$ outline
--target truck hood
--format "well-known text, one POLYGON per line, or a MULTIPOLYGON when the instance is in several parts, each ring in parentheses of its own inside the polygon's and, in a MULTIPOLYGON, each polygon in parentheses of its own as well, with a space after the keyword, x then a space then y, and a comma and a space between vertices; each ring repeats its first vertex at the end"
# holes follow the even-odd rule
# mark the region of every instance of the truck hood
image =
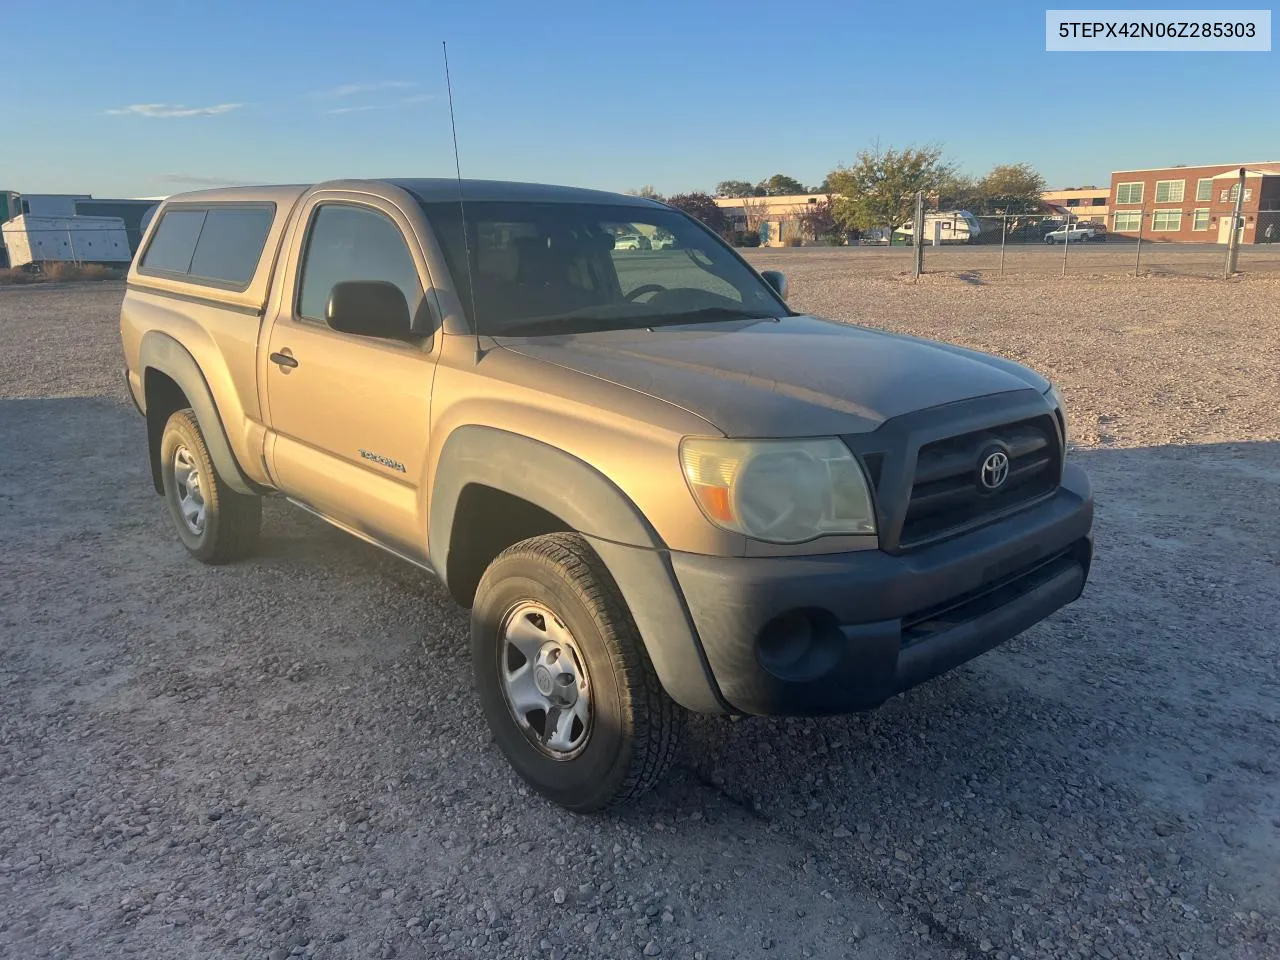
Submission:
POLYGON ((1031 389, 1046 391, 1050 383, 1021 364, 947 344, 801 315, 763 320, 748 320, 553 336, 497 339, 503 348, 645 393, 696 414, 730 437, 777 437, 830 435, 873 431, 886 420, 913 411, 992 394, 1031 389))

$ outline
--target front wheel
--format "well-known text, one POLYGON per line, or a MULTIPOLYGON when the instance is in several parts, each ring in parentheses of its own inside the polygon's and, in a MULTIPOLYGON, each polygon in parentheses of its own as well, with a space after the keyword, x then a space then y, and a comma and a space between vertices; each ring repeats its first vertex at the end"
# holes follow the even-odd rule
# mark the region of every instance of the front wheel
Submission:
POLYGON ((558 533, 526 540, 504 551, 487 569, 477 590, 471 616, 471 642, 477 692, 495 740, 516 772, 538 792, 570 810, 588 813, 637 798, 661 780, 674 757, 684 714, 662 689, 626 604, 606 567, 580 534, 558 533))

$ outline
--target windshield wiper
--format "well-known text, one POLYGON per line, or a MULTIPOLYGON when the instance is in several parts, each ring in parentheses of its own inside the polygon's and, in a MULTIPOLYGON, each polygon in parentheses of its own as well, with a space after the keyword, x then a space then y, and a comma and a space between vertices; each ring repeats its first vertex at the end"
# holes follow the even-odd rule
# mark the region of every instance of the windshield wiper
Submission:
POLYGON ((643 321, 643 325, 649 328, 705 322, 715 322, 731 320, 753 320, 776 319, 768 314, 759 314, 742 309, 716 306, 685 312, 656 315, 643 321))
POLYGON ((542 334, 571 334, 611 328, 627 318, 612 316, 576 314, 539 318, 513 323, 494 333, 495 336, 534 336, 542 334))
POLYGON ((707 322, 746 319, 773 319, 771 317, 736 308, 716 306, 686 312, 645 315, 591 313, 580 311, 551 317, 535 318, 514 323, 495 333, 496 336, 533 336, 545 334, 570 334, 612 329, 637 329, 707 322))

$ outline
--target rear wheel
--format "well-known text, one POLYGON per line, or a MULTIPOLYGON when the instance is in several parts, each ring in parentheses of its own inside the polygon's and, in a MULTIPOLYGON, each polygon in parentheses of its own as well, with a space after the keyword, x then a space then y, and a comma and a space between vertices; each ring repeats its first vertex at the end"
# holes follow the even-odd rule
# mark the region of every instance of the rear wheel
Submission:
POLYGON ((230 489, 216 471, 193 411, 185 409, 173 413, 164 427, 160 445, 161 473, 165 499, 180 539, 191 554, 205 563, 218 564, 240 559, 253 553, 258 543, 261 519, 261 501, 259 497, 240 494, 230 489))
POLYGON ((477 590, 471 620, 472 655, 478 695, 496 742, 518 774, 541 794, 570 809, 586 813, 629 801, 646 792, 662 778, 674 757, 684 713, 662 690, 631 616, 609 572, 581 535, 558 533, 526 540, 504 551, 488 568, 477 590))

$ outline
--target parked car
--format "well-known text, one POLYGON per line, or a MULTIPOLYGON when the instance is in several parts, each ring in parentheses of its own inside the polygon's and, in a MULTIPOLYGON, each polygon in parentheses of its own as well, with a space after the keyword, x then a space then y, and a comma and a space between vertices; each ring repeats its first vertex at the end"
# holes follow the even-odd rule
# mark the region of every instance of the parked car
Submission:
POLYGON ((1044 235, 1044 243, 1051 244, 1077 242, 1106 241, 1106 228, 1093 222, 1080 222, 1061 227, 1044 235))
POLYGON ((614 250, 647 250, 652 248, 651 241, 646 237, 640 234, 623 234, 616 237, 614 241, 614 250))
MULTIPOLYGON (((1091 567, 1093 501, 1086 473, 1068 459, 1063 404, 1050 382, 1023 365, 968 349, 803 314, 787 307, 784 276, 755 270, 702 223, 660 202, 594 191, 476 181, 408 179, 217 189, 170 197, 151 222, 124 291, 119 323, 128 391, 144 419, 151 479, 187 552, 212 565, 252 555, 259 540, 263 497, 275 495, 437 577, 470 617, 469 651, 477 697, 498 748, 533 789, 575 811, 629 801, 656 783, 674 758, 684 713, 810 715, 867 710, 1008 640, 1081 595, 1091 567), (638 278, 613 256, 612 223, 669 233, 688 257, 654 258, 638 278)), ((242 576, 269 575, 287 592, 290 566, 248 568, 242 576)), ((465 651, 432 646, 452 675, 465 651)), ((200 594, 183 598, 198 619, 200 594)))

